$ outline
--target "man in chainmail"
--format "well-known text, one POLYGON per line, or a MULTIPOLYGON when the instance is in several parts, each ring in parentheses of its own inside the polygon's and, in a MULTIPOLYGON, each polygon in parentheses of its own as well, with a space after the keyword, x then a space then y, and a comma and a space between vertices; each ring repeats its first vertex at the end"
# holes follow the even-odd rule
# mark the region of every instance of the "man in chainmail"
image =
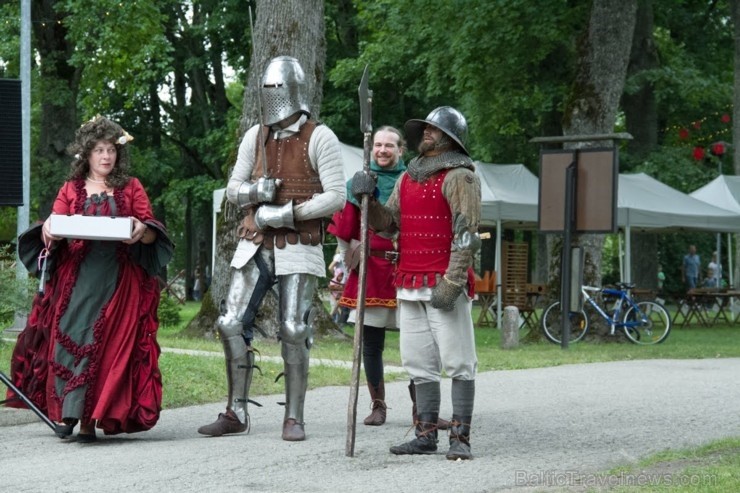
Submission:
POLYGON ((449 429, 449 449, 445 457, 450 460, 471 459, 470 430, 474 401, 477 364, 472 317, 473 276, 472 265, 474 255, 481 245, 477 230, 480 218, 481 200, 480 183, 465 145, 467 126, 464 116, 453 107, 443 106, 432 111, 425 120, 411 119, 404 125, 410 147, 418 148, 419 156, 411 160, 406 171, 399 179, 385 205, 374 199, 375 179, 371 174, 360 171, 353 178, 351 193, 356 197, 370 195, 369 223, 374 229, 388 233, 398 232, 399 261, 394 279, 400 313, 401 355, 403 365, 415 384, 418 413, 414 439, 389 449, 394 454, 434 454, 437 450, 437 426, 441 398, 440 385, 442 370, 452 379, 451 391, 453 414, 449 429))
POLYGON ((198 428, 199 433, 212 436, 243 432, 249 429, 248 399, 254 365, 253 332, 257 311, 267 291, 277 284, 280 327, 278 333, 282 350, 286 398, 282 434, 282 440, 300 441, 305 439, 303 414, 308 377, 309 355, 312 339, 312 303, 318 277, 326 276, 322 245, 324 220, 344 205, 346 195, 340 145, 336 135, 326 126, 311 118, 305 75, 296 58, 281 56, 271 60, 261 79, 262 122, 247 131, 240 145, 237 160, 227 186, 227 199, 244 210, 244 219, 238 230, 240 240, 231 263, 232 276, 223 312, 216 324, 224 347, 229 398, 225 413, 220 414, 215 422, 198 428))

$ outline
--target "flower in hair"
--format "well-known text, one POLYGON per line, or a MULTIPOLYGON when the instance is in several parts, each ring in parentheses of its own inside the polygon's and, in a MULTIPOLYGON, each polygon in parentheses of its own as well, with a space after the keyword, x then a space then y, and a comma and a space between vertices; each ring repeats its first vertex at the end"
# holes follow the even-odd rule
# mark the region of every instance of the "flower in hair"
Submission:
POLYGON ((124 145, 129 142, 135 139, 127 132, 123 130, 123 134, 122 136, 118 138, 117 143, 121 145, 124 145))

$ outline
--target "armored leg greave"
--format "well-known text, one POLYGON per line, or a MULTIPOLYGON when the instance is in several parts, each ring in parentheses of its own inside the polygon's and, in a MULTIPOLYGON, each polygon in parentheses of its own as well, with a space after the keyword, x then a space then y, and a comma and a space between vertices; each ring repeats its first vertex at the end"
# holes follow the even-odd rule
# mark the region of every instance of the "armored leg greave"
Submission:
POLYGON ((212 436, 220 436, 224 434, 244 432, 249 426, 249 416, 247 410, 248 398, 254 366, 254 354, 251 347, 256 309, 273 283, 272 252, 261 248, 250 261, 242 268, 233 272, 229 292, 224 305, 224 310, 218 320, 217 327, 224 348, 228 389, 227 413, 221 413, 215 422, 198 428, 199 433, 212 436))
POLYGON ((304 421, 304 404, 308 380, 309 356, 312 339, 312 322, 311 309, 313 296, 316 286, 316 277, 308 274, 293 274, 279 277, 281 327, 279 335, 282 343, 282 355, 284 362, 284 374, 286 390, 285 416, 282 436, 284 440, 296 441, 305 440, 304 421))
POLYGON ((284 366, 286 393, 285 419, 293 419, 299 423, 303 423, 305 395, 308 381, 309 357, 309 349, 304 345, 296 345, 283 343, 282 348, 282 354, 284 361, 284 366))

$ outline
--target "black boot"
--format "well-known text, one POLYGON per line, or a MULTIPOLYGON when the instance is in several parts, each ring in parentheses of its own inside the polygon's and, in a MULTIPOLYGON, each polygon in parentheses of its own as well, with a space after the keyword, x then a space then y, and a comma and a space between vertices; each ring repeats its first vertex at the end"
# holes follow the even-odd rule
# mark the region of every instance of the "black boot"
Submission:
MULTIPOLYGON (((408 386, 410 397, 412 401, 412 424, 416 426, 418 419, 417 413, 416 396, 415 385, 413 379, 408 386)), ((437 423, 437 430, 447 430, 449 426, 449 421, 445 420, 442 418, 438 418, 437 423)))
POLYGON ((437 450, 437 424, 438 414, 422 414, 419 415, 416 425, 416 438, 408 442, 390 448, 390 452, 396 455, 429 454, 434 454, 437 450))
POLYGON ((449 430, 449 439, 450 447, 446 455, 447 460, 468 460, 473 458, 470 447, 470 428, 471 416, 462 417, 453 415, 449 430))

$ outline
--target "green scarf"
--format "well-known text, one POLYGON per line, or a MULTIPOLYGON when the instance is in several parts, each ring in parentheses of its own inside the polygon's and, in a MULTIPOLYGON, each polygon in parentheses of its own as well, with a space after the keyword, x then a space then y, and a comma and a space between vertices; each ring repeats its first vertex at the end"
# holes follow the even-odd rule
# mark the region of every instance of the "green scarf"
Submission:
MULTIPOLYGON (((393 190, 396 182, 402 173, 407 170, 403 159, 400 158, 393 168, 381 168, 375 161, 371 161, 370 166, 370 171, 375 174, 377 178, 376 187, 377 194, 376 198, 383 204, 387 201, 393 190)), ((352 203, 358 206, 360 205, 351 194, 351 185, 352 179, 347 181, 347 200, 352 203)))

